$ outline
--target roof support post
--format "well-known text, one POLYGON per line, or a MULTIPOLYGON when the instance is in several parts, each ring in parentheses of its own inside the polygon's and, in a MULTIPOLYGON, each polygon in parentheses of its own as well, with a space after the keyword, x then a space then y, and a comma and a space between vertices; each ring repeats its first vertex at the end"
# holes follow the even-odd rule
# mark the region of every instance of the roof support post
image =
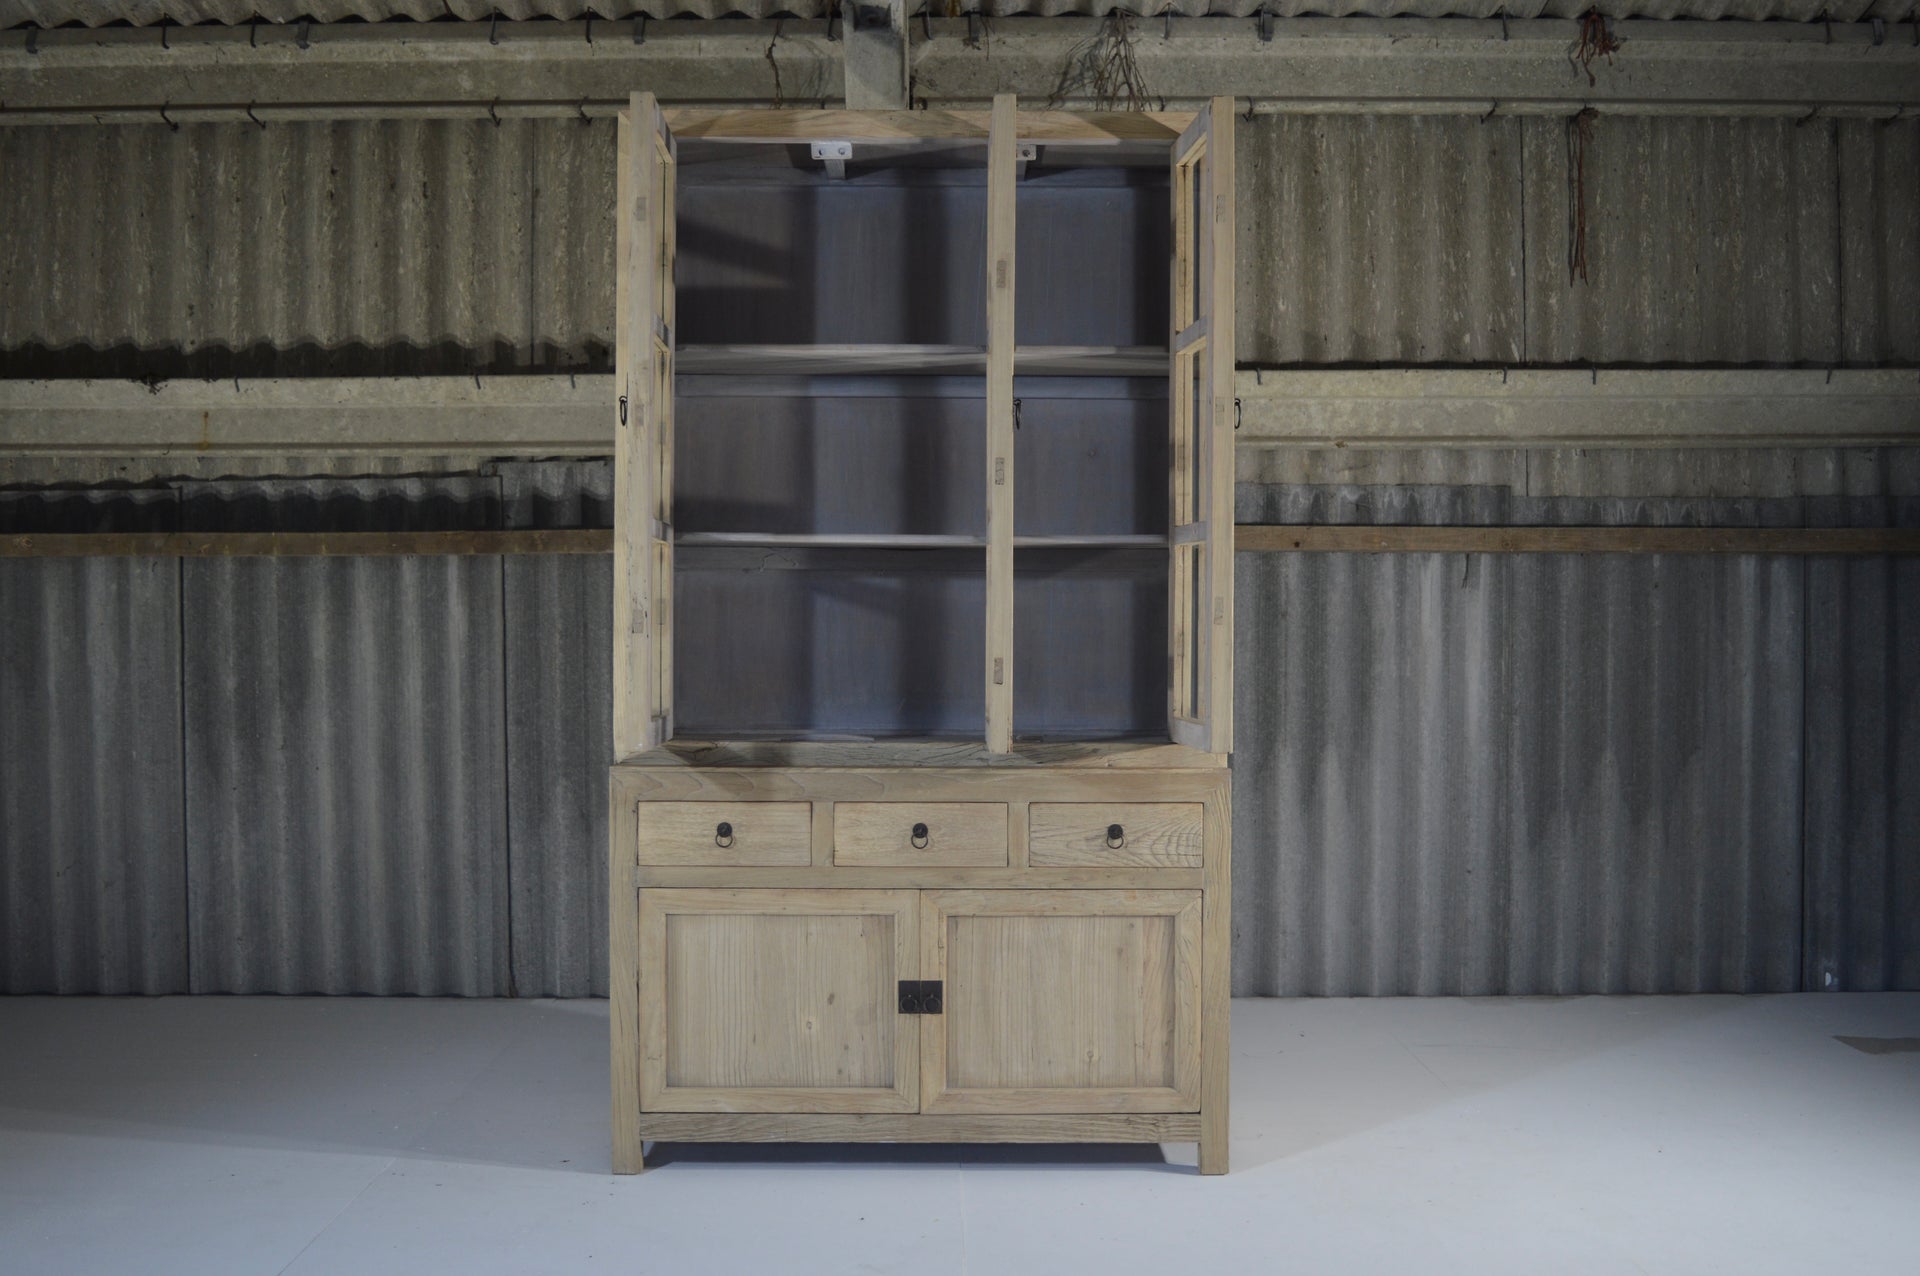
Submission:
POLYGON ((845 103, 850 110, 902 110, 910 107, 910 92, 906 0, 856 0, 848 6, 848 19, 843 35, 845 88, 845 103))

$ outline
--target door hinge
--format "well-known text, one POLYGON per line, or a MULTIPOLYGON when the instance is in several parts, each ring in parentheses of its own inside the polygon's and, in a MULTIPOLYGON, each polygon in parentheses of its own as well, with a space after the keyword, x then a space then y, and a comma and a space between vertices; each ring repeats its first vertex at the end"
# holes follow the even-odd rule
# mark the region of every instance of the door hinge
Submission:
POLYGON ((942 1013, 943 1007, 942 980, 903 980, 898 983, 899 994, 899 1013, 906 1015, 937 1015, 942 1013))

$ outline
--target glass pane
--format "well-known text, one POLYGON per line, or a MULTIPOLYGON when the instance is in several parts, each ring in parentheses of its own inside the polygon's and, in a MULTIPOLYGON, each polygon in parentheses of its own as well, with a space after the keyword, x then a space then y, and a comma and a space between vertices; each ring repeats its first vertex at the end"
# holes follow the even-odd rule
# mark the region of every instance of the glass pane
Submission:
POLYGON ((1207 519, 1207 478, 1210 460, 1210 416, 1207 391, 1207 342, 1199 342, 1194 348, 1192 357, 1188 360, 1183 389, 1187 419, 1186 447, 1191 460, 1186 495, 1190 523, 1207 519))
POLYGON ((653 399, 657 437, 657 471, 655 479, 656 507, 653 517, 663 522, 671 523, 673 516, 673 443, 674 391, 671 351, 656 341, 654 345, 654 363, 653 399))
POLYGON ((649 194, 653 195, 652 207, 666 212, 656 222, 658 229, 656 261, 656 303, 661 321, 670 327, 673 321, 672 293, 674 280, 675 222, 675 197, 674 164, 663 139, 656 141, 657 151, 657 189, 649 194))
POLYGON ((1189 161, 1178 169, 1176 197, 1177 215, 1180 221, 1176 315, 1175 332, 1182 330, 1205 313, 1208 300, 1205 277, 1204 255, 1208 240, 1206 215, 1207 197, 1206 147, 1203 142, 1189 161))
POLYGON ((1197 544, 1182 552, 1189 557, 1187 571, 1189 582, 1187 605, 1188 625, 1185 701, 1188 717, 1200 718, 1204 712, 1203 676, 1205 637, 1204 556, 1204 545, 1197 544))
POLYGON ((1195 314, 1196 300, 1193 289, 1195 257, 1195 227, 1191 217, 1194 195, 1195 169, 1188 164, 1175 169, 1175 295, 1173 299, 1173 334, 1177 334, 1191 324, 1195 314))

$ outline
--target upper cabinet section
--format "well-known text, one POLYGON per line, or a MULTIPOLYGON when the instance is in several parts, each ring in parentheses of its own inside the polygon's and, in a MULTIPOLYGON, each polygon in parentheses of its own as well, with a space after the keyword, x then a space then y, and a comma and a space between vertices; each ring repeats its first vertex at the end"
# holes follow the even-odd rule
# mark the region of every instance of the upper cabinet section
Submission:
POLYGON ((1231 269, 1231 165, 1218 111, 1178 115, 1021 112, 1006 98, 992 112, 666 111, 639 94, 621 123, 615 698, 616 754, 624 759, 670 739, 969 739, 1003 751, 1025 741, 1173 740, 1225 753, 1231 692, 1231 269))

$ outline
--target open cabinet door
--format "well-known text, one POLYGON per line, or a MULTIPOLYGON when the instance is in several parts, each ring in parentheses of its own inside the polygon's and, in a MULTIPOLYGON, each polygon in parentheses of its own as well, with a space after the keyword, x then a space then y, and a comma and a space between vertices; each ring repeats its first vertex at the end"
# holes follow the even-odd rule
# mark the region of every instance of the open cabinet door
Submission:
POLYGON ((1218 97, 1202 110, 1174 146, 1172 171, 1171 480, 1169 603, 1169 732, 1175 742, 1222 755, 1231 751, 1233 612, 1234 451, 1232 398, 1234 367, 1234 229, 1232 100, 1218 97))
POLYGON ((672 511, 674 362, 675 146, 654 95, 639 92, 619 120, 617 193, 616 404, 614 597, 616 637, 613 678, 615 757, 625 758, 659 744, 672 736, 672 511))

